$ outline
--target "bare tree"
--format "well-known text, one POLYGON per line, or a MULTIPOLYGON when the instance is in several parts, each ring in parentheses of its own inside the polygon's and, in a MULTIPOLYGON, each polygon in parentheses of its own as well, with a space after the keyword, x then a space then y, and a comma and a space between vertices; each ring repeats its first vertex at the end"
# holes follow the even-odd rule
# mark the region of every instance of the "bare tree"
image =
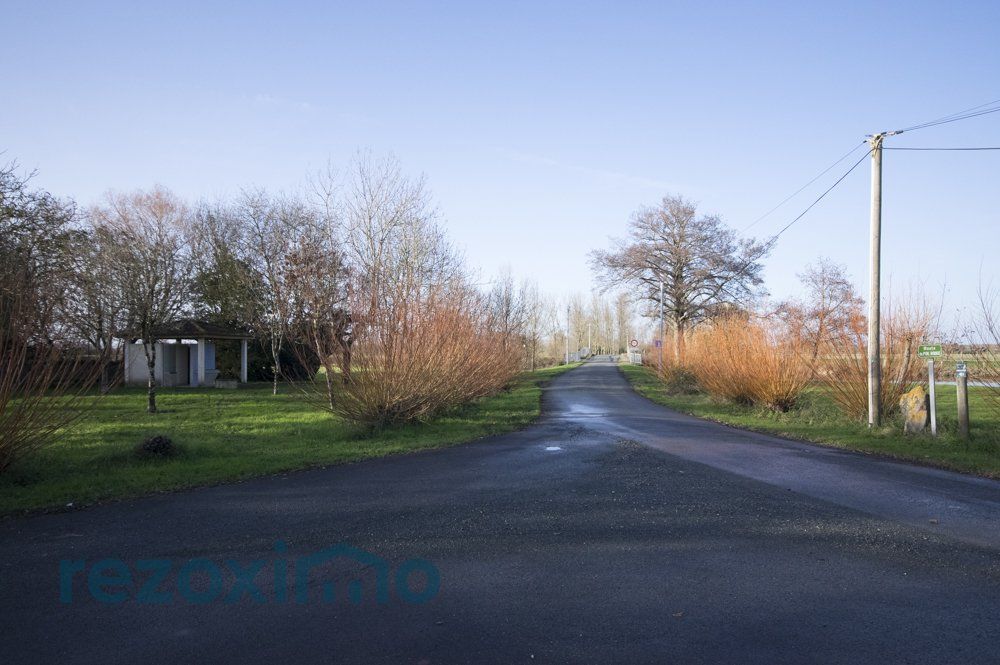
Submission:
POLYGON ((351 269, 353 288, 367 295, 371 309, 390 303, 393 297, 418 297, 447 286, 449 282, 462 279, 462 259, 448 241, 432 204, 423 178, 413 179, 406 177, 397 161, 391 157, 379 160, 367 154, 360 154, 351 166, 342 206, 345 228, 347 259, 351 269), (399 285, 404 285, 408 291, 401 294, 399 285))
POLYGON ((18 176, 16 163, 0 167, 0 471, 5 470, 19 458, 49 443, 58 431, 80 416, 90 401, 88 393, 103 365, 103 358, 86 353, 60 317, 73 276, 71 261, 75 235, 70 227, 74 212, 73 206, 43 191, 31 189, 28 185, 29 177, 18 176))
POLYGON ((324 407, 350 420, 373 427, 428 417, 439 411, 502 388, 518 371, 522 358, 521 330, 524 318, 521 295, 508 278, 487 296, 470 286, 459 255, 446 238, 422 178, 408 178, 394 159, 377 159, 362 153, 351 163, 342 181, 328 168, 312 180, 311 202, 318 226, 328 237, 294 245, 285 275, 293 304, 291 329, 298 340, 309 344, 296 347, 296 354, 309 353, 325 370, 311 385, 320 387, 324 407), (329 236, 342 241, 340 254, 329 236))
POLYGON ((539 347, 546 332, 547 303, 540 292, 537 283, 525 281, 522 287, 522 300, 524 307, 524 335, 529 371, 534 371, 537 367, 539 347))
POLYGON ((969 331, 968 340, 976 363, 974 368, 975 378, 982 382, 983 390, 988 402, 995 410, 1000 411, 1000 292, 990 283, 984 283, 981 277, 977 294, 980 306, 980 310, 973 330, 969 331))
MULTIPOLYGON (((505 347, 509 347, 522 337, 526 324, 526 307, 524 290, 517 287, 509 270, 504 272, 495 279, 489 297, 489 304, 492 318, 502 337, 505 347)), ((518 343, 519 349, 505 348, 505 353, 521 352, 520 343, 518 343)))
POLYGON ((807 265, 805 271, 798 275, 805 290, 805 296, 800 300, 785 301, 778 306, 777 313, 783 320, 791 333, 805 344, 812 362, 816 361, 823 347, 852 335, 852 324, 862 313, 864 301, 857 293, 844 267, 821 257, 816 265, 807 265))
MULTIPOLYGON (((914 286, 895 296, 890 291, 886 295, 881 320, 881 402, 885 415, 893 415, 899 409, 899 398, 919 380, 923 364, 917 354, 919 343, 936 335, 940 313, 940 304, 924 294, 921 287, 914 286)), ((832 337, 819 361, 819 378, 828 386, 832 398, 848 416, 861 420, 865 418, 868 406, 867 361, 867 319, 859 307, 852 312, 846 334, 832 337)))
POLYGON ((616 296, 614 304, 614 312, 616 331, 614 348, 620 353, 625 353, 628 348, 629 337, 633 318, 633 307, 628 295, 624 290, 616 296))
MULTIPOLYGON (((64 307, 63 317, 76 333, 102 356, 110 360, 117 357, 119 349, 115 344, 115 339, 122 336, 128 324, 128 284, 117 278, 118 245, 120 241, 108 228, 94 226, 88 230, 76 234, 73 261, 73 277, 64 307)), ((109 364, 105 364, 100 376, 100 390, 107 393, 115 379, 108 372, 109 364)))
POLYGON ((658 316, 660 281, 664 283, 664 314, 675 332, 675 355, 678 362, 683 361, 685 333, 690 328, 726 309, 725 305, 743 303, 757 296, 762 282, 760 261, 769 247, 750 239, 741 239, 716 216, 699 215, 694 204, 679 196, 665 196, 657 207, 643 207, 632 216, 629 240, 619 241, 614 251, 596 250, 591 254, 591 264, 606 289, 626 285, 635 288, 648 307, 647 316, 658 316))
POLYGON ((253 301, 249 313, 253 329, 268 341, 272 361, 273 379, 272 392, 277 395, 277 385, 283 371, 281 358, 290 324, 290 303, 292 296, 288 282, 289 257, 305 234, 318 224, 316 211, 303 200, 292 196, 274 196, 261 189, 245 191, 229 212, 240 231, 238 238, 238 255, 244 280, 241 286, 253 301))
POLYGON ((148 369, 147 394, 147 411, 153 413, 157 412, 155 369, 158 331, 184 312, 190 304, 192 261, 188 238, 190 218, 187 206, 171 192, 160 186, 149 190, 130 193, 109 193, 102 204, 91 209, 90 217, 97 233, 106 234, 114 245, 114 250, 108 255, 114 279, 117 279, 125 298, 130 333, 142 340, 148 369))
MULTIPOLYGON (((298 240, 286 258, 285 277, 289 299, 289 336, 301 365, 312 368, 317 364, 324 368, 323 407, 334 410, 340 383, 350 383, 352 376, 353 323, 348 302, 347 271, 339 245, 330 228, 317 225, 309 228, 298 240)), ((307 386, 315 382, 307 381, 302 385, 307 386)), ((316 394, 307 390, 307 394, 316 394)))

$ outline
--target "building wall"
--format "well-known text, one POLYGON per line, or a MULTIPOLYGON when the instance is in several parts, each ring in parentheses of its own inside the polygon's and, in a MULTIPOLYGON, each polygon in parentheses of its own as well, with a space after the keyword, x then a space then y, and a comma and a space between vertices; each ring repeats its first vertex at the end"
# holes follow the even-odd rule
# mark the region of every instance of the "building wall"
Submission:
MULTIPOLYGON (((215 366, 215 343, 206 340, 205 349, 205 364, 206 366, 205 379, 205 385, 213 385, 217 372, 215 366)), ((189 375, 191 381, 195 380, 197 373, 198 360, 197 345, 190 345, 189 368, 189 375)))
MULTIPOLYGON (((148 373, 144 349, 142 343, 131 343, 126 345, 124 373, 125 383, 131 385, 144 385, 147 383, 148 373)), ((159 359, 159 349, 157 349, 157 355, 159 359)))
MULTIPOLYGON (((154 375, 158 385, 167 386, 188 386, 197 377, 197 344, 180 344, 161 342, 156 345, 156 360, 154 375), (166 354, 172 354, 174 359, 168 358, 166 354)), ((126 360, 124 370, 125 383, 129 385, 146 385, 148 380, 148 372, 143 344, 139 343, 126 344, 126 360)), ((215 345, 211 342, 205 342, 206 385, 212 385, 217 374, 215 367, 215 345)))

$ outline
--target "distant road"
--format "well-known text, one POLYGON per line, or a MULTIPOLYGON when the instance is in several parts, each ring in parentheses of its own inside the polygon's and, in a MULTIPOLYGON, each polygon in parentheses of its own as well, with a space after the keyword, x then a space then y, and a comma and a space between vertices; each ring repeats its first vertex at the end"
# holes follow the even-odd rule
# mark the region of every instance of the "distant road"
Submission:
MULTIPOLYGON (((142 499, 71 513, 0 522, 0 614, 4 619, 0 648, 5 663, 166 663, 189 662, 280 663, 672 663, 695 662, 762 663, 998 663, 1000 654, 1000 483, 749 433, 674 413, 634 394, 614 365, 596 360, 561 376, 545 391, 543 420, 522 432, 486 439, 469 445, 142 499), (119 605, 96 602, 82 577, 72 583, 73 603, 60 603, 59 560, 121 559, 132 570, 137 560, 166 559, 172 568, 162 588, 177 588, 177 570, 193 558, 245 566, 283 554, 292 569, 307 555, 344 542, 400 566, 416 557, 432 563, 440 575, 440 592, 426 604, 413 604, 394 595, 385 603, 321 602, 323 579, 314 580, 303 604, 273 598, 278 569, 268 565, 253 581, 264 590, 262 599, 243 594, 234 602, 140 604, 131 595, 119 605)), ((325 577, 343 582, 353 574, 369 580, 376 565, 325 577)))

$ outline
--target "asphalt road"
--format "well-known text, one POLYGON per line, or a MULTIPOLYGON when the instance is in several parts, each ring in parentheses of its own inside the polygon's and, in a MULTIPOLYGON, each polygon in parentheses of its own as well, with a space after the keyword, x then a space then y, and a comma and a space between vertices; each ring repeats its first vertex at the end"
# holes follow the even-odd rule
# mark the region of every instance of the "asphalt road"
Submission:
POLYGON ((449 663, 682 663, 687 662, 1000 663, 1000 483, 745 433, 670 412, 632 393, 614 365, 596 362, 563 375, 546 391, 543 421, 522 432, 445 449, 0 523, 0 659, 5 663, 352 662, 449 663), (317 565, 301 583, 295 582, 309 557, 343 543, 360 550, 355 556, 317 565), (350 590, 360 591, 360 604, 350 601, 350 590))

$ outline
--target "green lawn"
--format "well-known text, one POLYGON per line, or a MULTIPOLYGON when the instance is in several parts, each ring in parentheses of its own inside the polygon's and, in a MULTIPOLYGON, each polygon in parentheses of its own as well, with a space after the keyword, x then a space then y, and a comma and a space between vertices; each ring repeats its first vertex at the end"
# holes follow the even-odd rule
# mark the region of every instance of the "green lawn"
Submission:
POLYGON ((651 400, 682 412, 743 428, 895 458, 992 477, 1000 479, 1000 414, 988 407, 981 388, 970 388, 970 408, 971 436, 968 442, 956 438, 957 424, 955 386, 937 385, 937 406, 939 437, 935 438, 929 435, 909 436, 902 434, 900 422, 893 422, 875 431, 869 430, 866 424, 853 422, 843 417, 822 388, 811 388, 802 396, 800 407, 784 414, 722 402, 703 394, 685 395, 668 394, 652 369, 643 366, 621 365, 622 370, 636 391, 651 400))
POLYGON ((94 411, 63 433, 53 445, 21 460, 0 476, 0 514, 7 515, 36 509, 64 507, 187 487, 233 481, 266 474, 456 444, 492 434, 523 428, 540 414, 541 384, 573 366, 547 368, 523 375, 509 391, 460 407, 429 422, 393 428, 369 436, 309 405, 293 388, 282 385, 278 396, 272 396, 269 383, 232 391, 212 389, 159 389, 160 414, 145 414, 145 390, 124 387, 98 401, 94 411), (167 459, 141 458, 134 449, 144 438, 158 434, 169 436, 179 448, 177 456, 167 459))

